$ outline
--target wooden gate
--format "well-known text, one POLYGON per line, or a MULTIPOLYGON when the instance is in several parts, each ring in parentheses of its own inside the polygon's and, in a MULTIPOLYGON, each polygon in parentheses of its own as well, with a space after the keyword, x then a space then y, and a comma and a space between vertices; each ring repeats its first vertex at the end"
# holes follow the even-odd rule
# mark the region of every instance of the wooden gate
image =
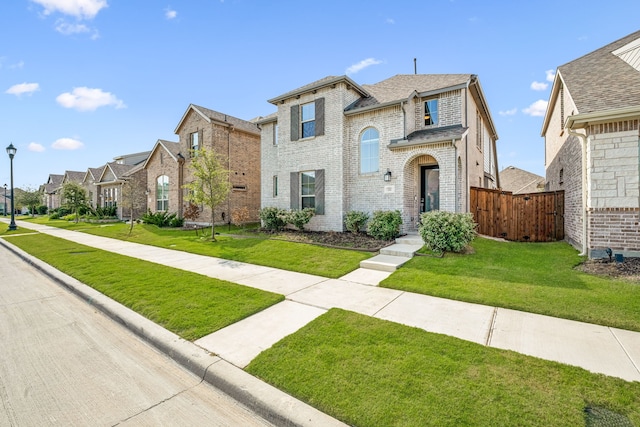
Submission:
POLYGON ((478 226, 477 230, 479 234, 516 241, 542 242, 564 240, 564 191, 545 192, 522 194, 514 194, 504 191, 472 187, 470 193, 470 210, 478 226))

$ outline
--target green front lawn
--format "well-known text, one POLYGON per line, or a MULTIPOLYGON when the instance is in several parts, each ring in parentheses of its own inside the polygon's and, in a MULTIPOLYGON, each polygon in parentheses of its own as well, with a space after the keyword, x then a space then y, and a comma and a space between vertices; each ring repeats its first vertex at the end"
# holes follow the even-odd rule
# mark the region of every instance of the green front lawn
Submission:
MULTIPOLYGON (((358 268, 361 261, 371 257, 372 253, 349 250, 335 249, 308 244, 266 239, 252 236, 234 237, 222 235, 216 236, 218 242, 212 242, 207 238, 202 236, 202 231, 159 228, 152 225, 136 224, 129 236, 130 226, 122 222, 106 224, 75 223, 61 220, 48 220, 45 216, 31 220, 37 223, 133 242, 204 255, 282 269, 332 278, 338 278, 358 268)), ((228 232, 227 226, 215 227, 218 232, 228 232)), ((239 231, 233 227, 232 231, 239 231)))
POLYGON ((502 242, 478 237, 473 243, 475 253, 466 255, 448 254, 443 258, 416 256, 380 284, 385 287, 457 300, 508 308, 627 329, 640 332, 640 285, 618 280, 597 277, 577 271, 574 267, 583 261, 572 247, 564 242, 548 243, 528 243, 502 242))
POLYGON ((585 425, 585 408, 606 409, 640 426, 640 384, 591 373, 582 369, 493 348, 337 309, 333 309, 262 353, 247 367, 247 371, 350 425, 363 426, 581 426, 585 425))
POLYGON ((181 270, 171 268, 85 246, 58 238, 37 233, 28 235, 7 237, 7 241, 135 311, 187 340, 194 340, 241 320, 283 300, 283 296, 181 270))

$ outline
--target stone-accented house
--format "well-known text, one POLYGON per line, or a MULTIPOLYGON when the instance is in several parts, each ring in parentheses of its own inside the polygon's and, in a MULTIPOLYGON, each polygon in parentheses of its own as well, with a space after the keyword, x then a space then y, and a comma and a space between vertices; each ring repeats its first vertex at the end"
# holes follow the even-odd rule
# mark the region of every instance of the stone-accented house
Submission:
POLYGON ((444 75, 397 75, 374 85, 359 85, 347 76, 330 76, 269 100, 277 108, 277 112, 260 120, 262 168, 262 207, 277 207, 287 209, 314 207, 317 212, 309 224, 309 230, 342 231, 345 213, 352 211, 401 210, 404 231, 416 230, 421 212, 436 210, 468 212, 470 187, 499 188, 496 147, 497 133, 477 76, 470 74, 449 74, 444 75))
POLYGON ((183 175, 185 158, 181 153, 181 148, 180 143, 158 139, 142 168, 146 171, 147 183, 147 197, 146 206, 153 213, 161 211, 175 213, 182 218, 183 200, 183 193, 181 188, 183 181, 183 175))
MULTIPOLYGON (((174 131, 179 137, 180 150, 185 159, 183 181, 175 184, 182 192, 181 200, 185 200, 186 190, 183 185, 193 180, 189 166, 193 155, 197 155, 197 151, 203 147, 208 150, 213 150, 222 158, 224 167, 230 171, 231 191, 228 198, 215 212, 215 223, 228 223, 235 211, 245 208, 249 211, 248 221, 257 221, 260 205, 260 131, 257 124, 199 106, 190 104, 174 131)), ((199 216, 191 222, 202 224, 210 222, 210 213, 206 207, 202 207, 199 216)), ((169 181, 167 190, 171 192, 174 184, 169 181)))
POLYGON ((541 176, 525 170, 517 168, 513 166, 508 166, 499 173, 500 178, 501 190, 510 192, 514 194, 524 194, 545 191, 545 178, 541 176))
POLYGON ((591 257, 602 257, 607 248, 627 256, 640 256, 640 202, 639 159, 640 123, 640 30, 557 68, 542 131, 545 141, 545 161, 547 190, 565 190, 565 233, 567 241, 591 257))

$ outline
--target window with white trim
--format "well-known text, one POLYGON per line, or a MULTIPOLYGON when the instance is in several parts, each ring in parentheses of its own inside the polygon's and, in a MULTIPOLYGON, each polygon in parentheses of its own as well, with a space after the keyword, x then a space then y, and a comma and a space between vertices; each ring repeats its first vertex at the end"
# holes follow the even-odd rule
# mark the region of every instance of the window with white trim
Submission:
POLYGON ((360 158, 361 162, 360 171, 362 174, 376 172, 379 170, 379 132, 374 128, 370 127, 365 130, 362 135, 360 141, 360 158))
POLYGON ((300 203, 301 209, 308 208, 315 208, 315 171, 306 171, 300 173, 300 186, 301 184, 300 193, 301 198, 300 203))
POLYGON ((199 132, 194 132, 190 134, 190 148, 191 152, 195 154, 199 149, 200 147, 199 136, 199 132))
POLYGON ((438 125, 438 98, 428 99, 430 100, 425 101, 424 106, 424 122, 425 126, 438 125))
POLYGON ((301 119, 302 138, 306 138, 315 136, 315 126, 316 122, 315 115, 315 102, 312 102, 301 105, 301 109, 300 113, 301 119))
POLYGON ((168 211, 169 205, 169 179, 167 175, 162 175, 157 178, 156 187, 156 200, 157 204, 156 209, 158 211, 168 211))

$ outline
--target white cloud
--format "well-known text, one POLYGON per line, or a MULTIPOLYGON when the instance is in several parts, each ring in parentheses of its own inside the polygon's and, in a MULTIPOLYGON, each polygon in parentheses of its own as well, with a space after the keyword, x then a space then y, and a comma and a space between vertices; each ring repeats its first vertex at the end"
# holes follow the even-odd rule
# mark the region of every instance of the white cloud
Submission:
POLYGON ((123 101, 119 99, 114 95, 108 92, 104 92, 100 89, 96 89, 84 87, 76 87, 71 93, 67 92, 59 95, 56 100, 60 105, 66 108, 72 108, 81 111, 93 111, 102 106, 114 106, 116 109, 127 108, 123 101))
POLYGON ((38 143, 32 142, 30 142, 27 148, 29 151, 36 152, 41 152, 45 151, 45 147, 38 143))
POLYGON ((346 73, 347 75, 354 74, 370 66, 379 64, 383 62, 384 61, 373 59, 375 58, 368 58, 364 60, 363 60, 356 64, 352 65, 351 66, 347 68, 346 73))
POLYGON ((534 82, 531 83, 530 88, 535 91, 543 91, 547 89, 548 87, 548 83, 534 81, 534 82))
POLYGON ((548 101, 541 100, 536 101, 528 107, 522 110, 522 112, 530 116, 535 117, 539 117, 544 116, 547 108, 548 101))
POLYGON ((513 109, 501 111, 500 110, 498 114, 502 116, 512 116, 516 114, 517 112, 517 108, 513 108, 513 109))
POLYGON ((392 24, 395 24, 395 20, 392 18, 387 18, 386 21, 386 23, 394 25, 392 24))
POLYGON ((165 10, 165 15, 166 19, 171 20, 176 18, 177 16, 177 11, 168 8, 166 9, 165 10))
POLYGON ((62 20, 57 20, 55 30, 62 34, 67 35, 85 33, 92 31, 86 25, 78 23, 70 24, 62 20))
POLYGON ((551 69, 552 70, 548 70, 544 73, 546 73, 546 80, 549 82, 553 82, 555 77, 555 70, 551 69))
POLYGON ((47 15, 57 12, 67 15, 73 16, 79 19, 93 19, 98 14, 100 10, 108 6, 107 1, 105 0, 31 0, 31 1, 40 5, 44 8, 44 14, 47 15))
POLYGON ((59 150, 76 150, 81 148, 85 145, 83 143, 77 140, 70 138, 61 138, 52 143, 52 148, 59 150))
POLYGON ((23 83, 21 84, 17 84, 10 87, 5 93, 14 95, 19 96, 25 94, 30 95, 39 90, 39 83, 23 83))

